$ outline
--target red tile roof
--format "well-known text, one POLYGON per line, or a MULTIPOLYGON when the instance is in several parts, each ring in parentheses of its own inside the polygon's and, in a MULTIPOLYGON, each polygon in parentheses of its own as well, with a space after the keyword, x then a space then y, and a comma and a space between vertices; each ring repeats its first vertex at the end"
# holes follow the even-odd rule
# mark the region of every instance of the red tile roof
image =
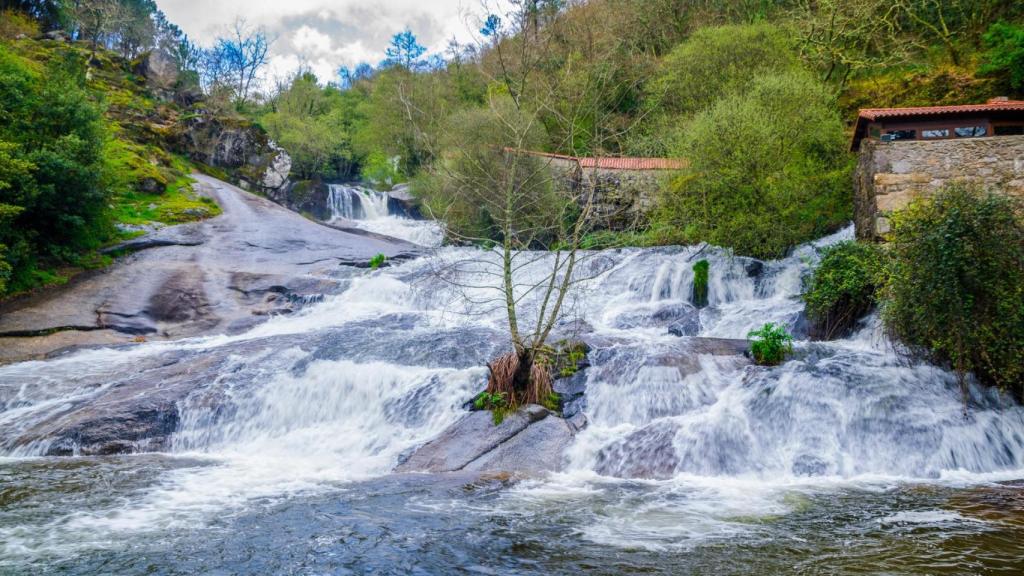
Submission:
POLYGON ((896 108, 863 109, 859 111, 859 116, 872 121, 883 118, 929 115, 977 113, 996 111, 1024 111, 1024 101, 1012 100, 993 99, 984 104, 896 108))
MULTIPOLYGON (((532 151, 524 151, 527 155, 573 161, 577 161, 582 168, 594 168, 610 170, 634 170, 638 171, 655 170, 682 170, 688 166, 688 162, 681 159, 632 157, 576 157, 552 153, 532 151)), ((510 147, 505 151, 514 151, 510 147)))
POLYGON ((995 113, 1019 113, 1024 114, 1024 101, 1001 98, 994 98, 983 104, 895 108, 885 108, 861 109, 855 126, 851 148, 854 152, 859 149, 861 140, 867 137, 867 125, 878 120, 921 117, 932 117, 995 113))

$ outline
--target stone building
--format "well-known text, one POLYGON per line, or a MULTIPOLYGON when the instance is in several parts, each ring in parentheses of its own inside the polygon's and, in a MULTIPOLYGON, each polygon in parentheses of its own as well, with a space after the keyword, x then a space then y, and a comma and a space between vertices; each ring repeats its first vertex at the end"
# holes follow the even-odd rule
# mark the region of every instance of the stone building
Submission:
POLYGON ((557 184, 568 188, 581 200, 593 197, 594 219, 596 227, 614 230, 624 230, 632 228, 643 222, 648 213, 655 204, 658 194, 675 172, 685 169, 688 165, 684 160, 656 158, 620 157, 578 157, 530 151, 529 155, 547 159, 557 184))
POLYGON ((891 229, 889 214, 906 206, 916 198, 929 195, 952 181, 971 181, 1011 195, 1024 196, 1024 101, 993 99, 985 104, 891 109, 868 109, 860 111, 852 146, 860 155, 855 178, 855 222, 858 237, 864 239, 883 238, 891 229))

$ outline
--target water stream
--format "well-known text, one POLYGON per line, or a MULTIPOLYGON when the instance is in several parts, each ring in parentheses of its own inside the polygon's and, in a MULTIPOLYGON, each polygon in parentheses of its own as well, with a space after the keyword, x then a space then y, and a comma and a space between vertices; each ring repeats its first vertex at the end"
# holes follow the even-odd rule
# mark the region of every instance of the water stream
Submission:
MULTIPOLYGON (((469 248, 441 248, 429 256, 378 271, 342 270, 345 289, 288 317, 275 318, 247 332, 113 350, 89 350, 51 360, 0 367, 0 512, 0 573, 364 573, 703 573, 768 574, 781 573, 906 574, 1020 573, 1024 568, 1024 409, 996 391, 972 387, 967 416, 955 378, 945 371, 900 357, 872 317, 851 338, 831 343, 798 342, 794 359, 775 369, 754 367, 740 357, 691 353, 691 337, 670 335, 668 327, 685 319, 700 337, 741 338, 768 320, 801 328, 800 282, 814 267, 820 247, 853 235, 846 229, 777 261, 761 263, 706 246, 611 251, 589 255, 582 272, 592 277, 569 299, 573 320, 560 327, 592 342, 585 411, 590 423, 570 448, 565 472, 527 480, 389 475, 399 456, 461 417, 461 405, 485 380, 484 362, 505 348, 502 311, 489 303, 486 271, 477 264, 497 255, 469 248), (180 402, 182 416, 165 454, 54 459, 45 433, 30 443, 15 441, 67 408, 86 404, 113 388, 139 382, 166 388, 189 377, 197 382, 180 402), (704 257, 710 261, 710 305, 694 317, 687 303, 692 285, 692 263, 704 257), (469 286, 455 292, 437 271, 456 271, 469 286)), ((378 198, 353 188, 331 188, 338 217, 379 225, 391 218, 378 198)), ((552 256, 536 253, 520 273, 539 276, 552 256)))

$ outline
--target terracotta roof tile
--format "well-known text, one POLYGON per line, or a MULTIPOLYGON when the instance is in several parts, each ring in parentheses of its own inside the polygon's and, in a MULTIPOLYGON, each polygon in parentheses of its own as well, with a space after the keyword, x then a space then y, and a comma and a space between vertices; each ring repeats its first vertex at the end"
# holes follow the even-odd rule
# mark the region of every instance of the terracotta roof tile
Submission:
POLYGON ((883 118, 903 117, 908 116, 931 115, 986 112, 997 111, 1024 111, 1024 101, 993 99, 984 104, 898 108, 861 109, 859 113, 861 117, 872 121, 883 118))
MULTIPOLYGON (((578 162, 582 168, 595 168, 611 170, 635 170, 639 171, 652 170, 683 170, 689 165, 687 161, 680 159, 658 158, 624 157, 576 157, 551 153, 532 151, 525 151, 525 153, 534 156, 574 161, 578 162)), ((505 148, 506 151, 513 151, 513 148, 505 148)))

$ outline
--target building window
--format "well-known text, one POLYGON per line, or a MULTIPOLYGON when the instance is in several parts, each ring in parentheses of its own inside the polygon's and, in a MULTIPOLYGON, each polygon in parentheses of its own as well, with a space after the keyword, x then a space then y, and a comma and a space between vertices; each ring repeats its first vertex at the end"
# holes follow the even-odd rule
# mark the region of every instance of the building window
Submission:
POLYGON ((997 136, 1003 136, 1024 135, 1024 125, 1006 125, 1002 126, 994 126, 994 134, 997 136))
POLYGON ((985 136, 987 132, 985 126, 972 126, 970 127, 960 127, 955 129, 956 136, 961 138, 980 137, 985 136))
POLYGON ((922 137, 926 139, 947 138, 949 137, 949 129, 933 129, 931 130, 922 130, 922 137))
POLYGON ((889 130, 883 135, 881 139, 883 141, 912 140, 916 139, 916 130, 889 130))

